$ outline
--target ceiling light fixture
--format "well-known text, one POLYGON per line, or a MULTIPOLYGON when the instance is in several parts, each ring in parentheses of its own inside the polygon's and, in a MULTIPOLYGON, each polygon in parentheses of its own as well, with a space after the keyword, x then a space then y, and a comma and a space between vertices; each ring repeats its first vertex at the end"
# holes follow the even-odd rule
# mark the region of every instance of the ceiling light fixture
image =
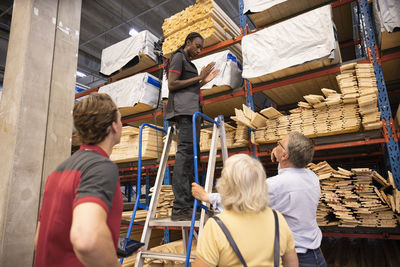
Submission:
POLYGON ((76 72, 76 76, 80 77, 83 78, 81 77, 86 77, 87 75, 85 73, 78 71, 76 72))
POLYGON ((131 36, 134 36, 138 34, 138 31, 136 29, 132 28, 131 28, 129 32, 130 37, 131 36))

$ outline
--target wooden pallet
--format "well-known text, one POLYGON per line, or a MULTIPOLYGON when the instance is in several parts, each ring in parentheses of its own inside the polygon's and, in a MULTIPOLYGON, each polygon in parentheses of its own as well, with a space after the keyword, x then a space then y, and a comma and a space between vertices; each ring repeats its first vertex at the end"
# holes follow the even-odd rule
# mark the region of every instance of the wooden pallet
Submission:
POLYGON ((202 95, 205 96, 212 95, 218 93, 219 93, 223 92, 228 91, 233 89, 229 86, 227 85, 222 85, 220 86, 213 86, 212 88, 208 89, 202 89, 202 95))
POLYGON ((316 0, 312 1, 306 0, 289 0, 278 4, 268 9, 261 12, 250 14, 250 17, 256 25, 257 27, 261 27, 270 24, 275 21, 290 17, 292 15, 309 10, 313 9, 324 4, 327 4, 331 1, 325 0, 316 0))
POLYGON ((155 108, 146 104, 140 103, 139 103, 134 106, 129 107, 125 107, 119 108, 122 118, 123 117, 130 115, 136 114, 152 110, 156 109, 155 108))
MULTIPOLYGON (((145 70, 158 64, 157 63, 153 58, 152 58, 146 54, 142 53, 141 53, 137 56, 139 59, 138 63, 131 67, 125 68, 123 68, 113 75, 111 77, 113 81, 120 80, 126 77, 131 76, 135 74, 145 70)), ((134 59, 131 60, 135 60, 136 56, 134 59)))

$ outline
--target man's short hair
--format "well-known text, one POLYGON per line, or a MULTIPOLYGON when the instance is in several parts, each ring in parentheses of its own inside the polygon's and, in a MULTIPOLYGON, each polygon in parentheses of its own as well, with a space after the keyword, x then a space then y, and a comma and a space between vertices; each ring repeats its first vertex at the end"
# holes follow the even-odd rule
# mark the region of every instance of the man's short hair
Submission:
POLYGON ((297 168, 303 168, 312 161, 314 153, 314 147, 312 141, 308 138, 302 134, 298 132, 293 132, 289 134, 287 149, 288 147, 289 161, 297 168))
POLYGON ((78 102, 76 102, 73 111, 73 117, 74 123, 77 133, 83 144, 95 145, 103 141, 108 134, 108 127, 112 125, 113 122, 117 122, 118 118, 118 108, 109 95, 101 93, 94 93, 78 102))
POLYGON ((259 161, 244 154, 237 154, 230 157, 225 161, 221 177, 218 179, 216 187, 221 196, 222 203, 226 210, 232 210, 236 212, 258 212, 263 210, 267 207, 268 199, 268 193, 266 181, 266 175, 263 166, 259 161))

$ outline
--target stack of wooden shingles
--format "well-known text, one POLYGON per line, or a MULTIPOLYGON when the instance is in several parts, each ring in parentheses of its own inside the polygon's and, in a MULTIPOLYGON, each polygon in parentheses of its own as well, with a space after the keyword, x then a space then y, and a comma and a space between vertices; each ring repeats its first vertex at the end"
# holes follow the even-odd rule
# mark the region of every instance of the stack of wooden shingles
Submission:
POLYGON ((310 164, 309 168, 315 172, 320 179, 321 189, 321 201, 318 207, 317 214, 317 221, 320 226, 326 226, 337 225, 341 227, 353 227, 357 226, 372 227, 396 227, 397 219, 394 212, 399 213, 400 193, 395 187, 392 177, 389 172, 389 179, 393 182, 389 183, 376 172, 373 172, 369 169, 353 169, 349 171, 339 168, 335 170, 326 162, 321 162, 318 164, 310 164), (375 180, 380 189, 373 185, 373 180, 375 180), (392 191, 392 195, 384 193, 392 191))
POLYGON ((343 99, 344 103, 357 103, 357 98, 359 97, 358 86, 357 82, 355 69, 356 63, 352 63, 350 64, 344 65, 340 67, 341 74, 336 76, 336 79, 338 83, 341 92, 343 96, 343 99))
POLYGON ((327 226, 336 225, 343 227, 354 227, 358 225, 358 221, 352 213, 352 206, 354 206, 354 200, 358 198, 352 191, 353 187, 351 179, 350 181, 351 172, 343 169, 335 170, 326 162, 322 162, 318 164, 310 164, 309 168, 315 172, 320 179, 321 189, 321 202, 316 214, 320 213, 320 218, 324 215, 323 219, 320 219, 323 225, 327 226), (328 220, 327 212, 331 212, 335 215, 336 219, 329 221, 328 220), (347 202, 343 203, 343 198, 346 198, 347 202), (326 208, 322 208, 324 203, 326 208))
MULTIPOLYGON (((172 209, 174 198, 174 194, 172 190, 172 185, 162 185, 162 187, 160 193, 155 217, 158 218, 170 217, 172 213, 172 209)), ((152 196, 154 191, 154 187, 153 186, 150 190, 150 196, 152 196)))
POLYGON ((359 95, 358 102, 362 119, 362 124, 365 130, 379 129, 382 127, 382 123, 380 119, 381 114, 378 109, 377 104, 378 88, 377 90, 376 80, 372 63, 358 63, 356 66, 356 72, 358 83, 358 87, 359 95))
POLYGON ((278 127, 279 123, 278 122, 278 118, 283 117, 283 115, 273 107, 269 107, 260 111, 260 113, 268 119, 265 123, 266 123, 264 128, 260 128, 260 129, 256 131, 256 142, 262 142, 260 143, 270 142, 274 142, 279 141, 280 137, 277 132, 278 127), (257 134, 258 136, 260 138, 257 138, 257 134))
MULTIPOLYGON (((184 10, 164 20, 162 27, 165 40, 163 44, 163 53, 167 56, 184 44, 186 36, 191 32, 197 32, 201 34, 205 40, 204 43, 204 47, 206 47, 234 37, 240 35, 240 30, 233 20, 229 18, 215 2, 211 0, 198 0, 196 4, 188 7, 184 10)), ((233 50, 237 55, 241 55, 240 46, 236 45, 229 48, 233 50)))
POLYGON ((373 178, 379 186, 374 188, 375 193, 379 196, 380 200, 388 205, 389 208, 384 209, 379 207, 375 208, 377 209, 376 218, 378 219, 378 223, 377 227, 392 227, 397 223, 393 218, 392 212, 396 212, 398 215, 400 212, 400 191, 396 188, 393 177, 392 173, 388 171, 388 178, 387 180, 374 170, 373 174, 373 178))
POLYGON ((342 94, 339 94, 334 90, 323 88, 321 90, 325 96, 317 95, 308 95, 304 96, 308 105, 312 108, 305 108, 304 101, 298 105, 303 107, 300 113, 308 112, 307 116, 312 116, 316 119, 313 121, 314 133, 310 124, 312 121, 303 120, 303 124, 308 131, 303 132, 305 135, 311 137, 329 135, 347 132, 356 131, 359 129, 360 121, 358 116, 356 103, 344 103, 342 94))

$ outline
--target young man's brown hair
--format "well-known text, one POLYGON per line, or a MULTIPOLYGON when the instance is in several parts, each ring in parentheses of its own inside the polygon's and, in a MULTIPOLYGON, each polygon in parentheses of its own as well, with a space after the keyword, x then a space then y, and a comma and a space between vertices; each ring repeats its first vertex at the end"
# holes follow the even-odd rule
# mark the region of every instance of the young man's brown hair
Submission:
POLYGON ((98 93, 93 93, 86 98, 74 104, 73 117, 74 123, 77 133, 83 144, 95 145, 103 141, 108 133, 107 129, 113 122, 117 122, 118 118, 118 109, 117 107, 109 95, 98 93))

